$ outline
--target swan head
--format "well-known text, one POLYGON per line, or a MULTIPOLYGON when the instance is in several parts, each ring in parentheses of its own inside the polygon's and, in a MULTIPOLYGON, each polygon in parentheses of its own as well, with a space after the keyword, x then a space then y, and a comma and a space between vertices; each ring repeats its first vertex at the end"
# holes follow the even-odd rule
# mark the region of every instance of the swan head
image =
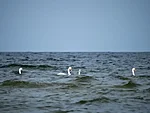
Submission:
POLYGON ((136 69, 134 68, 132 68, 132 75, 135 76, 135 73, 136 69))
POLYGON ((19 74, 23 73, 22 72, 22 68, 19 68, 19 74))
POLYGON ((72 67, 69 67, 68 70, 72 71, 72 67))

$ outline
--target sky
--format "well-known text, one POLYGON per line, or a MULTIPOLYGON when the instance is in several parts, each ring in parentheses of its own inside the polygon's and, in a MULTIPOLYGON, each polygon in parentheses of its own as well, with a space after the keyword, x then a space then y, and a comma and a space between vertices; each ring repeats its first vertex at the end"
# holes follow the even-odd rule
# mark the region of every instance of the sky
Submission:
POLYGON ((141 52, 150 51, 150 0, 0 0, 0 52, 24 52, 28 51, 35 52, 109 52, 141 52))

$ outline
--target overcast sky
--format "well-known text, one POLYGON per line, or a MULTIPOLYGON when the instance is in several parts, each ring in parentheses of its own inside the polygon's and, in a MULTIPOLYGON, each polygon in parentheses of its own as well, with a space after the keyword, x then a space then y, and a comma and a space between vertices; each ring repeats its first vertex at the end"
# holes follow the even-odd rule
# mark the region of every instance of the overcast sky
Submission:
POLYGON ((99 51, 99 52, 103 51, 105 52, 110 51, 114 52, 135 51, 150 51, 150 0, 0 0, 0 51, 29 51, 42 52, 46 51, 50 52, 53 51, 57 51, 61 52, 66 51, 72 52, 77 51, 99 51))

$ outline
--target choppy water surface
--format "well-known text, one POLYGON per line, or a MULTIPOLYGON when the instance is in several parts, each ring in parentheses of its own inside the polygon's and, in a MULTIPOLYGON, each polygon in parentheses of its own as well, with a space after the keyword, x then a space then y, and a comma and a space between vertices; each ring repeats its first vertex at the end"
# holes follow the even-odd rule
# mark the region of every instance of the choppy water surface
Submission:
POLYGON ((61 112, 65 113, 69 112, 73 113, 86 112, 93 113, 97 112, 106 113, 146 113, 150 112, 150 53, 110 53, 112 52, 104 53, 60 53, 31 53, 24 52, 26 53, 0 53, 0 113, 4 113, 8 112, 15 113, 26 113, 30 112, 35 113, 46 113, 51 112, 56 113, 61 112), (69 76, 60 76, 56 73, 63 72, 67 72, 67 69, 70 65, 73 69, 73 75, 69 76), (136 69, 136 76, 132 76, 131 70, 134 66, 136 69), (23 70, 22 76, 18 74, 18 70, 22 66, 23 70), (81 69, 81 75, 78 75, 78 70, 81 69))

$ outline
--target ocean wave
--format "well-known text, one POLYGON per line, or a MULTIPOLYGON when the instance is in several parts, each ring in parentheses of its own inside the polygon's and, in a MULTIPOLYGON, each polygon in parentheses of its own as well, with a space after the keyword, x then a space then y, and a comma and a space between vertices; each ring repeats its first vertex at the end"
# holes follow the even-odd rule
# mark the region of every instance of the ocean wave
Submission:
POLYGON ((3 81, 0 86, 3 87, 5 86, 12 87, 27 88, 36 88, 50 86, 48 84, 44 83, 38 83, 25 81, 13 80, 5 80, 7 81, 3 81))
POLYGON ((150 76, 148 75, 139 75, 136 77, 141 78, 148 78, 149 80, 150 76))
POLYGON ((59 85, 59 88, 64 89, 72 89, 76 88, 75 89, 80 87, 76 84, 72 83, 55 83, 54 85, 53 83, 53 87, 55 85, 57 88, 59 85))
POLYGON ((114 77, 121 79, 122 80, 130 80, 130 78, 122 76, 118 76, 120 75, 114 77))
POLYGON ((144 90, 142 91, 145 92, 150 93, 150 88, 148 88, 144 90))
POLYGON ((77 76, 75 80, 75 81, 80 82, 89 82, 90 80, 94 80, 96 79, 91 76, 86 76, 82 75, 84 76, 77 76))
POLYGON ((39 69, 59 69, 55 66, 45 65, 32 65, 28 64, 30 65, 24 64, 25 65, 21 64, 7 64, 9 65, 4 65, 0 67, 1 68, 5 68, 18 67, 26 68, 39 69))
POLYGON ((63 61, 63 59, 58 59, 52 58, 48 58, 45 60, 52 61, 63 61))
POLYGON ((48 87, 52 87, 56 89, 58 88, 63 89, 78 88, 80 87, 76 84, 72 83, 53 83, 55 82, 51 83, 44 83, 36 82, 22 81, 15 79, 11 80, 6 80, 0 83, 0 87, 9 87, 24 88, 39 88, 48 87))
POLYGON ((103 103, 109 103, 111 100, 112 102, 112 100, 106 97, 99 97, 101 98, 96 98, 88 100, 89 99, 85 100, 81 100, 75 103, 77 104, 81 104, 92 103, 96 102, 103 103))
POLYGON ((140 85, 133 82, 134 81, 129 80, 126 84, 122 85, 117 85, 113 87, 118 88, 134 88, 140 85))

